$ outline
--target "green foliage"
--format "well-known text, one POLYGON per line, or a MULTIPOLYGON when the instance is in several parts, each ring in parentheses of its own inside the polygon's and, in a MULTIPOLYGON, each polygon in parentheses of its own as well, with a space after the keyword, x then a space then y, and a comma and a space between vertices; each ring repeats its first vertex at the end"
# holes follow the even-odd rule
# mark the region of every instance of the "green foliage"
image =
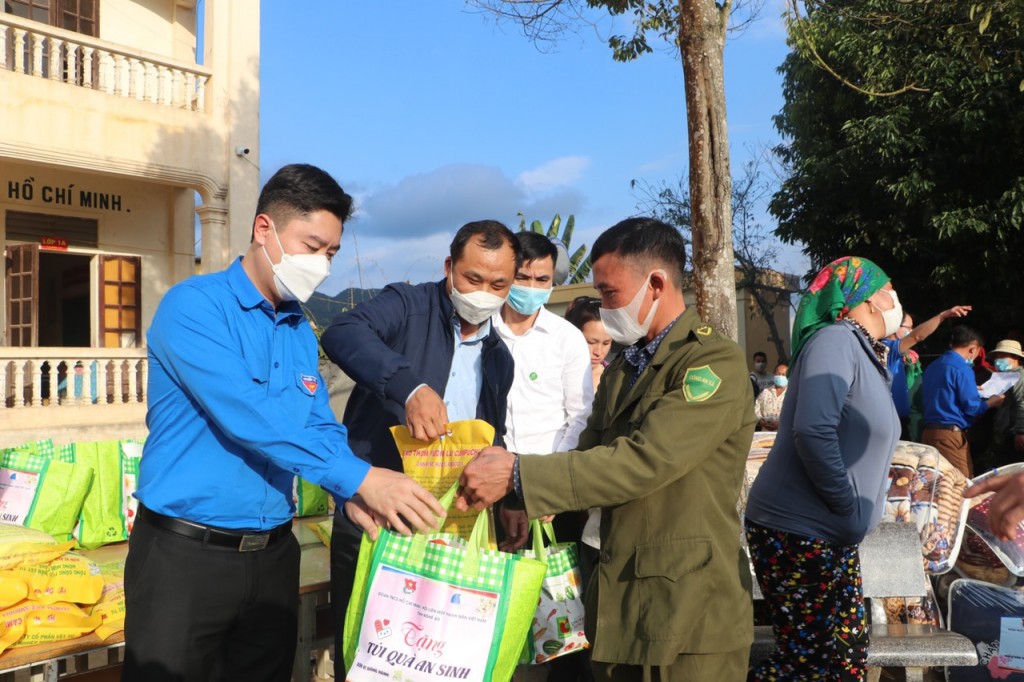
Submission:
POLYGON ((1024 78, 1024 4, 1017 0, 981 0, 971 3, 852 0, 836 3, 805 3, 806 15, 791 30, 791 52, 783 64, 785 105, 774 121, 787 142, 775 150, 789 173, 769 205, 778 222, 777 236, 790 243, 802 242, 815 267, 852 252, 875 260, 891 275, 907 308, 921 316, 955 303, 974 304, 973 323, 994 333, 1020 322, 1009 319, 1008 293, 1024 286, 1024 132, 1024 97, 1019 86, 1024 78), (865 96, 864 92, 900 92, 893 96, 865 96))
MULTIPOLYGON (((560 236, 561 220, 560 214, 556 214, 547 228, 538 220, 533 220, 527 228, 525 216, 520 212, 519 231, 532 231, 560 241, 565 246, 567 253, 570 248, 575 225, 574 215, 570 214, 560 236)), ((586 244, 582 245, 570 253, 569 264, 569 276, 564 284, 573 284, 585 282, 591 271, 591 263, 586 244)))

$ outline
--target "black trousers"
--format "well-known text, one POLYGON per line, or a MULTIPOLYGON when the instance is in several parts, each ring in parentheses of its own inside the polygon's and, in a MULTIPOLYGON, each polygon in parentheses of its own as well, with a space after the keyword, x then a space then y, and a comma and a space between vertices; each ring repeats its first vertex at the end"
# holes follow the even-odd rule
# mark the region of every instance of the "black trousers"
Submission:
POLYGON ((208 545, 153 526, 138 518, 131 535, 125 569, 126 620, 125 625, 126 651, 122 682, 193 682, 219 680, 289 682, 296 648, 300 552, 297 540, 290 533, 262 550, 249 552, 208 545))
POLYGON ((343 656, 343 643, 345 617, 353 585, 362 532, 344 517, 343 512, 340 508, 335 514, 332 532, 330 553, 331 557, 331 600, 335 631, 334 679, 339 681, 347 679, 343 656))

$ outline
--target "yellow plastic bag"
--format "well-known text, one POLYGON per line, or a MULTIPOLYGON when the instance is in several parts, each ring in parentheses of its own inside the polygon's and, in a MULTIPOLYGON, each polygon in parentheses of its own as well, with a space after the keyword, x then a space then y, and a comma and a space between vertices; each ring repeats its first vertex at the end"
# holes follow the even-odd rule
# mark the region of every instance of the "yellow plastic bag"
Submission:
POLYGON ((61 602, 46 604, 30 600, 26 600, 17 605, 0 611, 0 617, 8 628, 24 627, 24 635, 12 646, 19 647, 47 643, 75 638, 93 632, 101 623, 100 614, 88 614, 77 605, 61 602))
POLYGON ((92 605, 99 601, 104 587, 104 580, 97 565, 83 556, 73 553, 67 553, 46 564, 19 567, 0 572, 0 576, 21 579, 27 584, 30 598, 45 604, 51 604, 57 602, 71 602, 79 604, 92 605))
POLYGON ((123 630, 126 610, 123 577, 104 576, 104 583, 102 595, 99 602, 91 610, 91 615, 99 615, 102 623, 96 628, 95 632, 100 639, 106 639, 112 635, 123 630))
POLYGON ((7 569, 19 566, 35 565, 49 562, 62 555, 74 546, 74 540, 70 541, 59 543, 51 536, 41 531, 17 525, 5 524, 0 524, 0 569, 7 569))
MULTIPOLYGON (((413 439, 405 426, 391 426, 391 432, 402 457, 404 472, 439 499, 456 483, 463 468, 480 450, 493 444, 494 428, 482 420, 475 419, 449 423, 450 435, 430 442, 413 439)), ((471 510, 464 513, 451 509, 440 532, 454 533, 468 540, 479 512, 471 510)), ((494 537, 493 528, 490 537, 494 537)))
POLYGON ((330 548, 333 526, 333 519, 328 519, 318 522, 306 522, 306 526, 317 536, 326 547, 330 548))
POLYGON ((26 582, 20 578, 4 574, 7 572, 0 572, 0 608, 5 608, 18 603, 28 597, 28 586, 26 582))

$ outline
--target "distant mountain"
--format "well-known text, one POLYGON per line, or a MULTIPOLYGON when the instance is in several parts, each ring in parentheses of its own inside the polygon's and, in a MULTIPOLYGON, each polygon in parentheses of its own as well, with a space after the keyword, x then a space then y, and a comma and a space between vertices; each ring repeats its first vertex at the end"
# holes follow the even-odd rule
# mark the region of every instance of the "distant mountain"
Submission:
POLYGON ((375 289, 348 288, 331 297, 318 292, 314 293, 305 305, 305 307, 313 317, 318 327, 325 328, 337 314, 349 310, 362 302, 374 297, 381 289, 375 289))

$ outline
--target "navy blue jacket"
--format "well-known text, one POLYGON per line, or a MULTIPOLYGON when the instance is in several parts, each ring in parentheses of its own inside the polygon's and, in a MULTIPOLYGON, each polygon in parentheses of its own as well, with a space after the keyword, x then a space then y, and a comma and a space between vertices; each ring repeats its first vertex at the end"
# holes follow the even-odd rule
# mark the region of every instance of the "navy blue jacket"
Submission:
MULTIPOLYGON (((320 340, 325 352, 356 384, 346 406, 343 421, 348 430, 349 445, 354 453, 376 466, 402 471, 402 463, 389 429, 393 425, 406 424, 405 401, 416 386, 425 383, 443 397, 451 367, 455 344, 453 320, 456 315, 444 282, 414 285, 399 283, 389 285, 375 297, 336 317, 320 340)), ((492 326, 490 333, 483 341, 482 364, 483 378, 476 416, 495 427, 495 445, 504 445, 507 394, 512 385, 514 364, 511 354, 492 326)))

